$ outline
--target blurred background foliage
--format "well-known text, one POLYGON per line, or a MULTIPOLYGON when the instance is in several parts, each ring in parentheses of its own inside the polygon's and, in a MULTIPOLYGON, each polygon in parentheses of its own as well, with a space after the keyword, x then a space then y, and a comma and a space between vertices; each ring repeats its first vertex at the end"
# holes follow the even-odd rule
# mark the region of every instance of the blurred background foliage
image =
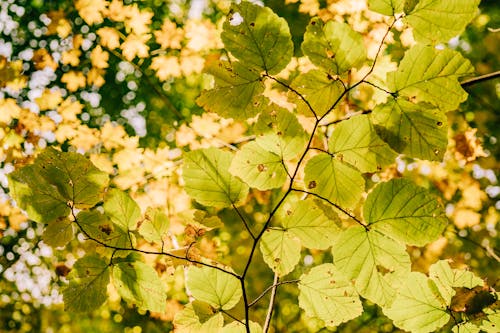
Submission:
MULTIPOLYGON (((222 46, 218 34, 230 1, 145 0, 141 1, 69 0, 50 1, 34 0, 0 0, 0 7, 0 247, 0 332, 166 332, 172 329, 173 316, 188 300, 183 291, 183 272, 157 260, 154 265, 169 287, 169 310, 164 314, 139 313, 121 301, 111 289, 107 306, 85 315, 64 312, 59 288, 72 265, 89 248, 76 241, 64 249, 50 247, 43 242, 41 228, 27 220, 9 199, 5 175, 18 167, 30 162, 38 151, 51 144, 85 153, 98 166, 112 175, 116 186, 129 191, 140 204, 165 207, 174 230, 174 243, 188 244, 196 238, 199 253, 231 265, 237 272, 245 264, 237 258, 247 255, 252 241, 239 225, 230 222, 238 219, 233 212, 223 210, 218 216, 226 223, 223 230, 211 231, 200 237, 181 213, 190 208, 191 202, 178 186, 179 151, 203 146, 236 144, 246 138, 246 126, 203 112, 195 101, 201 90, 210 86, 210 79, 201 73, 205 59, 220 55, 222 46)), ((375 181, 397 174, 406 175, 441 196, 451 222, 443 238, 424 248, 409 248, 415 269, 425 272, 430 264, 441 258, 452 258, 457 266, 466 265, 480 276, 487 278, 491 288, 498 289, 500 272, 498 227, 500 204, 499 165, 500 149, 500 80, 495 79, 464 87, 471 96, 459 109, 448 114, 450 123, 450 144, 444 163, 430 163, 412 160, 401 160, 383 173, 373 175, 375 181)), ((295 57, 301 57, 300 42, 306 26, 312 16, 347 21, 364 34, 368 45, 376 44, 376 33, 384 21, 366 9, 365 1, 272 0, 263 2, 288 21, 294 39, 295 57)), ((496 0, 482 0, 478 15, 461 36, 451 40, 449 46, 461 51, 473 64, 479 76, 500 70, 500 8, 496 0)), ((297 289, 293 284, 281 286, 272 326, 276 332, 318 332, 321 325, 304 317, 297 304, 297 289)), ((363 316, 336 328, 337 332, 398 332, 377 306, 366 302, 363 316)), ((244 208, 244 214, 261 223, 276 193, 254 191, 244 208)), ((272 283, 273 275, 258 255, 249 280, 250 300, 272 283)), ((297 279, 309 266, 331 259, 330 253, 304 251, 301 264, 287 279, 297 279)), ((408 42, 403 30, 398 30, 385 51, 389 61, 400 61, 408 42)), ((266 314, 265 296, 252 310, 252 317, 261 319, 266 314)), ((360 91, 358 105, 369 107, 373 91, 360 91)), ((234 313, 244 311, 241 305, 234 313)))

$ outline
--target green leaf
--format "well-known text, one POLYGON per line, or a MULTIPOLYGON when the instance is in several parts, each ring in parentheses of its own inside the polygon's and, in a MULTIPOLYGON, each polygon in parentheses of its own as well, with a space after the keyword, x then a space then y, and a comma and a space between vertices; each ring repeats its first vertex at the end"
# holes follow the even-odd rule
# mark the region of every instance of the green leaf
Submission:
POLYGON ((347 164, 325 153, 320 153, 309 160, 305 168, 305 175, 304 180, 306 187, 310 192, 315 193, 344 208, 353 208, 361 198, 364 188, 364 180, 360 172, 347 164))
POLYGON ((42 236, 43 241, 48 245, 54 247, 63 247, 73 239, 74 235, 73 222, 67 218, 60 218, 55 221, 50 222, 44 230, 42 236))
POLYGON ((439 296, 439 292, 434 282, 421 273, 417 272, 413 272, 408 275, 405 285, 399 291, 392 305, 389 309, 384 310, 385 314, 394 321, 394 324, 398 327, 413 333, 424 333, 431 332, 445 325, 449 321, 450 316, 447 312, 446 304, 443 303, 439 296))
POLYGON ((17 203, 23 209, 27 212, 30 219, 42 223, 49 223, 60 217, 65 217, 69 215, 71 206, 80 209, 92 207, 101 200, 104 189, 108 185, 109 176, 96 168, 91 162, 81 155, 76 153, 64 153, 48 147, 36 159, 34 164, 26 166, 15 171, 8 175, 10 195, 17 203))
POLYGON ((68 276, 69 284, 63 290, 63 297, 66 310, 82 312, 86 312, 95 310, 101 306, 107 299, 107 286, 110 279, 108 267, 108 263, 98 256, 93 254, 79 259, 74 265, 68 276))
POLYGON ((353 68, 359 68, 365 60, 367 55, 362 36, 356 32, 347 24, 334 21, 329 21, 325 24, 320 18, 313 18, 307 27, 302 45, 302 50, 304 54, 308 56, 312 63, 322 68, 330 73, 341 74, 353 68))
POLYGON ((249 2, 241 2, 241 4, 234 4, 231 6, 230 13, 223 25, 223 31, 221 35, 222 40, 226 49, 230 51, 232 55, 249 67, 254 67, 271 74, 279 73, 290 62, 293 52, 293 45, 288 25, 285 19, 279 17, 269 8, 256 5, 249 2))
POLYGON ((406 179, 392 179, 390 181, 378 184, 368 196, 363 211, 365 219, 368 223, 370 230, 376 230, 394 239, 411 245, 422 246, 437 239, 441 234, 447 223, 447 219, 443 208, 433 195, 432 195, 424 188, 418 186, 406 179))
POLYGON ((288 177, 283 163, 281 157, 261 147, 258 143, 254 141, 244 145, 236 154, 230 166, 229 171, 232 175, 238 177, 251 187, 261 190, 267 190, 282 187, 288 177))
POLYGON ((272 104, 260 114, 257 122, 254 127, 255 132, 257 136, 255 141, 263 148, 279 156, 284 160, 290 160, 296 158, 299 154, 303 152, 307 143, 307 136, 303 128, 298 121, 296 116, 290 112, 274 104, 272 104))
POLYGON ((219 333, 223 327, 224 321, 222 313, 216 313, 209 304, 195 300, 191 303, 187 304, 184 309, 176 314, 173 322, 176 332, 197 333, 219 333))
POLYGON ((310 104, 308 105, 294 92, 289 92, 290 99, 297 105, 297 112, 304 115, 311 117, 315 115, 318 117, 324 116, 343 94, 345 90, 343 84, 338 80, 334 79, 331 75, 319 70, 311 70, 306 73, 299 74, 294 80, 291 85, 296 91, 300 93, 305 100, 310 104))
POLYGON ((434 161, 441 161, 445 154, 448 142, 447 133, 447 118, 443 112, 427 104, 422 103, 416 104, 400 98, 390 100, 387 104, 378 105, 373 111, 372 116, 373 123, 377 132, 383 140, 387 142, 394 150, 410 157, 424 159, 434 161))
POLYGON ((78 213, 76 221, 84 231, 86 235, 105 245, 124 249, 131 248, 134 244, 132 236, 126 231, 117 226, 109 220, 107 216, 101 213, 97 210, 92 210, 90 211, 82 211, 78 213))
POLYGON ((241 286, 239 280, 235 277, 229 274, 216 269, 204 266, 200 267, 190 266, 188 272, 186 284, 195 299, 206 302, 217 309, 228 310, 234 307, 239 301, 242 295, 241 286))
POLYGON ((144 220, 140 224, 138 231, 141 236, 143 236, 146 241, 153 243, 160 244, 161 246, 163 237, 167 233, 169 226, 169 221, 167 216, 161 209, 149 207, 146 212, 144 220))
POLYGON ((311 269, 309 273, 301 275, 299 285, 299 305, 305 312, 307 316, 319 318, 324 321, 326 326, 332 327, 348 321, 357 317, 364 311, 360 300, 354 288, 348 280, 337 270, 333 264, 322 264, 311 269))
POLYGON ((214 112, 223 117, 242 120, 253 117, 267 104, 267 99, 262 95, 264 90, 264 85, 261 81, 260 74, 248 68, 236 61, 231 63, 223 61, 214 61, 208 60, 206 66, 205 71, 214 76, 215 80, 213 89, 208 90, 204 90, 198 98, 197 103, 207 111, 214 112))
POLYGON ((280 218, 283 228, 288 232, 299 239, 304 247, 312 249, 326 249, 332 245, 339 232, 339 228, 336 223, 339 222, 339 219, 332 220, 326 216, 320 208, 316 206, 312 199, 308 199, 297 202, 287 209, 280 218))
POLYGON ((141 217, 141 212, 137 203, 126 193, 117 189, 109 189, 105 196, 103 208, 106 214, 111 220, 116 225, 124 231, 135 230, 138 222, 141 217))
POLYGON ((393 163, 397 155, 377 134, 367 115, 362 115, 351 118, 340 123, 333 132, 328 142, 330 152, 336 155, 341 156, 342 160, 352 165, 362 172, 373 172, 380 171, 383 166, 393 163))
POLYGON ((286 275, 292 271, 298 263, 300 259, 301 244, 298 239, 294 238, 289 232, 277 229, 268 229, 261 238, 260 247, 264 260, 269 267, 281 277, 286 275))
POLYGON ((402 12, 405 2, 405 0, 369 0, 368 3, 369 9, 371 10, 385 15, 394 16, 394 14, 402 12))
POLYGON ((453 325, 452 332, 455 333, 478 333, 480 332, 480 328, 474 324, 470 322, 465 322, 463 323, 458 324, 454 326, 453 325))
POLYGON ((389 305, 393 300, 400 283, 410 272, 411 266, 410 258, 406 251, 405 245, 388 238, 376 231, 366 231, 362 226, 354 226, 343 231, 335 243, 332 249, 335 265, 348 280, 354 280, 356 289, 360 295, 378 304, 383 307, 389 305))
POLYGON ((467 99, 467 94, 462 88, 458 79, 474 72, 474 69, 470 62, 466 59, 457 51, 449 49, 439 50, 431 46, 426 46, 418 44, 407 51, 401 61, 397 70, 387 74, 387 79, 390 89, 401 96, 405 96, 416 102, 428 102, 440 108, 443 112, 452 111, 458 108, 459 104, 467 99))
POLYGON ((441 260, 429 267, 429 276, 436 284, 442 296, 448 305, 451 304, 452 297, 455 296, 456 292, 453 288, 464 287, 470 289, 474 287, 483 285, 484 281, 478 277, 473 273, 469 271, 456 269, 452 269, 447 260, 441 260))
POLYGON ((418 42, 435 44, 441 42, 446 42, 452 38, 459 35, 464 31, 466 26, 478 13, 478 6, 481 0, 449 0, 445 1, 425 0, 421 0, 412 8, 408 8, 404 10, 412 9, 407 14, 405 18, 406 22, 413 28, 413 34, 418 42))
MULTIPOLYGON (((235 321, 227 325, 222 329, 221 333, 245 333, 247 332, 245 327, 242 323, 235 321)), ((249 323, 251 333, 262 333, 263 331, 261 327, 258 323, 251 321, 249 323)))
POLYGON ((226 207, 239 204, 245 199, 248 193, 248 186, 235 177, 228 172, 233 156, 230 152, 226 152, 216 148, 207 148, 189 152, 184 155, 183 177, 185 182, 185 190, 195 200, 204 205, 218 207, 226 207))
POLYGON ((167 297, 165 287, 163 283, 158 276, 156 272, 151 266, 139 261, 127 261, 117 263, 112 266, 113 276, 113 282, 118 292, 123 299, 132 304, 135 304, 139 309, 148 310, 155 312, 162 312, 166 311, 166 301, 167 297))
POLYGON ((481 330, 483 330, 488 333, 494 333, 498 332, 498 328, 500 327, 500 311, 496 310, 498 311, 488 314, 487 319, 489 320, 484 320, 482 321, 481 330))

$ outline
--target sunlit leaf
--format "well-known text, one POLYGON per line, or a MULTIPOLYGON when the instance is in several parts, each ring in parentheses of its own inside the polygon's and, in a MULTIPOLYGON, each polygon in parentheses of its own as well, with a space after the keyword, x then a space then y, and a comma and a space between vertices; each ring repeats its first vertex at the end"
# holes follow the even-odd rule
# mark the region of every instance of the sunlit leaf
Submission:
POLYGON ((302 45, 302 50, 314 64, 321 67, 328 72, 336 74, 341 74, 352 68, 357 68, 362 65, 366 57, 366 49, 363 42, 362 36, 356 32, 347 24, 335 21, 329 21, 325 23, 319 18, 313 18, 307 28, 302 45))
POLYGON ((76 153, 66 153, 58 151, 52 148, 48 148, 36 158, 35 163, 16 170, 8 175, 10 194, 16 201, 20 207, 26 211, 31 219, 37 222, 48 223, 60 217, 66 217, 70 212, 70 206, 80 209, 95 206, 102 198, 102 194, 108 182, 108 176, 95 167, 91 162, 81 155, 76 153))
POLYGON ((410 157, 424 159, 434 161, 441 161, 444 156, 448 142, 447 134, 448 130, 446 115, 438 109, 423 103, 416 104, 400 98, 390 100, 388 103, 379 105, 373 110, 372 117, 375 128, 380 137, 385 141, 396 151, 410 157))
POLYGON ((307 316, 319 318, 324 321, 326 326, 337 326, 342 323, 358 317, 364 311, 359 297, 351 283, 337 270, 333 264, 322 264, 311 269, 308 274, 304 274, 300 277, 299 288, 299 305, 305 312, 307 316))
POLYGON ((54 221, 50 222, 44 230, 42 236, 44 243, 53 247, 59 247, 64 246, 74 238, 73 222, 67 218, 61 218, 54 221))
POLYGON ((237 278, 229 274, 216 269, 204 266, 200 267, 191 266, 188 271, 186 284, 195 299, 205 302, 209 304, 217 309, 228 310, 234 307, 239 301, 242 295, 241 286, 237 278))
MULTIPOLYGON (((245 333, 247 332, 245 326, 241 323, 235 321, 227 325, 222 329, 221 333, 245 333)), ((258 323, 251 321, 249 323, 251 333, 259 333, 263 332, 262 328, 261 327, 258 323)))
POLYGON ((117 226, 105 215, 96 210, 89 211, 82 211, 78 213, 76 220, 79 226, 83 229, 85 234, 103 245, 122 248, 131 248, 134 243, 132 238, 127 231, 117 226))
POLYGON ((498 327, 500 327, 500 311, 496 310, 497 311, 489 314, 488 313, 487 319, 489 320, 483 320, 482 324, 480 328, 486 332, 489 333, 493 333, 498 332, 498 327))
POLYGON ((452 332, 455 333, 479 333, 481 329, 476 325, 470 322, 464 322, 457 325, 456 325, 452 328, 452 332))
POLYGON ((412 28, 416 40, 423 43, 431 43, 446 42, 452 38, 461 34, 464 30, 466 26, 477 14, 480 0, 449 0, 445 1, 425 0, 419 0, 413 8, 405 8, 405 11, 412 9, 406 15, 405 19, 412 28))
POLYGON ((469 61, 462 56, 460 52, 449 49, 439 50, 431 46, 426 46, 421 44, 417 44, 407 51, 400 63, 397 71, 388 73, 387 80, 390 90, 407 97, 416 102, 428 102, 438 107, 445 112, 454 110, 458 108, 459 104, 467 99, 467 94, 462 88, 459 82, 459 78, 473 73, 474 69, 469 61))
POLYGON ((169 226, 169 221, 167 215, 160 209, 154 209, 149 207, 146 212, 144 220, 140 224, 138 231, 145 240, 149 242, 153 242, 157 244, 162 244, 162 240, 163 236, 167 233, 169 226))
POLYGON ((264 86, 260 78, 260 74, 246 67, 238 62, 229 62, 209 60, 206 66, 206 72, 214 76, 215 80, 213 89, 203 91, 197 101, 198 104, 208 111, 214 112, 225 118, 246 119, 255 116, 267 104, 266 99, 262 94, 264 90, 264 86))
POLYGON ((294 114, 273 104, 268 107, 260 114, 257 122, 254 127, 257 136, 255 141, 263 148, 279 156, 284 160, 290 160, 296 157, 304 151, 307 141, 306 133, 294 114))
POLYGON ((368 3, 370 10, 386 15, 393 16, 394 14, 402 12, 405 2, 405 0, 369 0, 368 3))
POLYGON ((317 194, 344 208, 351 208, 359 201, 364 190, 364 180, 360 172, 347 164, 325 153, 321 153, 308 161, 305 168, 305 176, 304 180, 307 190, 317 194))
POLYGON ((394 160, 397 155, 377 134, 367 115, 361 115, 342 122, 337 126, 329 139, 329 151, 335 155, 342 156, 342 160, 352 165, 362 172, 371 172, 380 171, 382 167, 388 164, 394 163, 394 160))
POLYGON ((82 312, 89 312, 95 310, 103 304, 107 298, 107 286, 110 280, 109 269, 109 263, 105 261, 97 255, 87 255, 76 262, 71 271, 67 277, 69 281, 68 286, 63 289, 63 297, 66 310, 82 312))
POLYGON ((406 243, 412 245, 422 246, 437 239, 441 234, 447 223, 447 219, 443 208, 433 195, 432 195, 424 188, 418 186, 406 179, 392 179, 390 181, 378 184, 369 194, 365 203, 363 213, 366 220, 371 230, 376 230, 392 238, 406 243))
POLYGON ((184 155, 183 177, 185 182, 185 189, 188 194, 197 201, 205 205, 219 207, 225 207, 238 204, 246 198, 248 191, 248 186, 232 175, 228 171, 233 157, 231 153, 214 148, 208 148, 189 152, 184 155))
POLYGON ((421 273, 417 272, 411 272, 408 276, 404 285, 399 291, 392 305, 389 309, 385 309, 384 312, 394 323, 399 328, 416 333, 424 333, 431 332, 445 325, 450 319, 446 306, 436 295, 440 294, 434 282, 421 273))
POLYGON ((264 260, 269 267, 280 276, 284 276, 291 272, 299 262, 301 247, 299 240, 295 238, 288 232, 284 230, 274 229, 268 229, 261 238, 260 247, 264 260))
POLYGON ((110 189, 106 194, 103 207, 106 214, 111 220, 116 225, 124 231, 136 229, 138 220, 141 218, 141 212, 137 203, 126 193, 117 189, 110 189))
POLYGON ((215 313, 214 309, 209 304, 196 300, 186 305, 184 309, 176 314, 173 322, 176 332, 189 333, 220 333, 224 323, 224 319, 222 313, 215 313))
POLYGON ((231 11, 223 26, 223 31, 221 35, 222 40, 226 49, 230 51, 235 57, 250 67, 254 67, 272 74, 280 72, 289 62, 293 53, 293 45, 287 22, 278 16, 269 8, 250 3, 245 1, 238 4, 233 4, 231 11))
MULTIPOLYGON (((241 148, 236 154, 228 171, 233 175, 238 177, 251 187, 261 190, 265 190, 282 187, 288 177, 281 157, 263 148, 256 142, 250 142, 241 148)), ((270 141, 266 139, 264 141, 270 141)))
POLYGON ((398 285, 410 272, 411 264, 409 256, 406 252, 404 244, 392 240, 375 231, 366 231, 362 226, 356 226, 343 231, 334 244, 332 249, 335 265, 343 274, 347 279, 355 281, 355 286, 360 295, 382 306, 388 305, 393 301, 398 285))
POLYGON ((148 310, 155 312, 164 312, 166 309, 166 292, 164 284, 160 279, 154 269, 149 265, 139 261, 126 261, 117 263, 112 266, 113 275, 113 282, 118 292, 123 299, 132 304, 135 304, 139 309, 148 310))

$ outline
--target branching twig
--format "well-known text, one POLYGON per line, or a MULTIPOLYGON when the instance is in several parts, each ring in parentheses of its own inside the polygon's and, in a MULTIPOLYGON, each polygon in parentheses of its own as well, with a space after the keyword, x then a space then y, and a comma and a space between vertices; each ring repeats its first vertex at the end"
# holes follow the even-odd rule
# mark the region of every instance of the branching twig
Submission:
POLYGON ((267 288, 253 301, 248 305, 248 307, 252 307, 254 305, 268 293, 274 287, 285 284, 288 284, 297 283, 301 281, 297 279, 296 280, 292 280, 280 281, 272 285, 271 285, 267 288))
POLYGON ((246 220, 238 209, 233 203, 232 205, 233 209, 234 209, 239 217, 243 223, 246 229, 252 238, 253 239, 255 240, 256 237, 255 237, 248 224, 246 220))

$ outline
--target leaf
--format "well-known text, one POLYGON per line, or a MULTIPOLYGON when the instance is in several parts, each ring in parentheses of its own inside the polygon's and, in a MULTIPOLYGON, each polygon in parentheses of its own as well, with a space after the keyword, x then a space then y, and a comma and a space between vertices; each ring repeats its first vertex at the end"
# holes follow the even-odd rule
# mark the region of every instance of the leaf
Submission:
POLYGON ((390 90, 401 96, 405 96, 416 102, 428 102, 436 106, 444 112, 456 110, 460 103, 466 100, 467 94, 462 88, 458 79, 474 72, 474 69, 469 60, 465 59, 459 52, 449 49, 439 50, 431 46, 426 46, 418 44, 407 51, 401 61, 397 70, 387 74, 387 80, 390 90))
POLYGON ((139 234, 144 237, 145 240, 149 242, 159 244, 161 245, 163 236, 167 233, 169 227, 169 223, 167 215, 160 209, 156 208, 149 207, 146 212, 145 218, 140 225, 138 229, 139 234))
POLYGON ((453 325, 452 332, 455 333, 478 333, 480 332, 480 328, 474 324, 470 322, 463 322, 465 323, 460 323, 454 326, 453 325))
POLYGON ((209 304, 217 309, 228 310, 234 307, 239 301, 242 295, 240 283, 237 278, 229 274, 216 269, 204 266, 200 267, 190 266, 188 271, 186 284, 195 299, 205 302, 209 304))
POLYGON ((399 13, 403 11, 403 7, 405 3, 405 0, 369 0, 368 3, 369 9, 376 12, 386 15, 390 16, 394 16, 394 14, 399 13))
POLYGON ((500 312, 497 310, 498 311, 488 314, 487 319, 489 320, 483 320, 480 329, 488 333, 493 333, 498 332, 498 327, 500 327, 500 312))
POLYGON ((231 153, 214 148, 207 148, 189 152, 184 155, 183 177, 185 182, 185 190, 195 200, 204 205, 218 207, 226 207, 239 204, 245 199, 248 193, 248 186, 232 175, 228 171, 233 157, 231 153))
POLYGON ((366 58, 366 49, 361 35, 353 30, 350 26, 344 23, 333 21, 329 21, 325 24, 320 18, 313 18, 307 27, 302 45, 302 50, 304 54, 308 56, 312 63, 322 68, 330 73, 341 74, 353 68, 358 68, 362 65, 366 58))
POLYGON ((137 223, 141 217, 141 212, 137 203, 126 193, 117 189, 109 189, 106 194, 103 207, 106 214, 111 220, 116 225, 124 231, 135 230, 137 226, 137 223))
POLYGON ((433 281, 427 278, 424 274, 417 272, 411 272, 408 276, 405 284, 399 291, 392 305, 389 309, 384 310, 385 314, 394 321, 394 324, 398 327, 413 333, 424 333, 431 332, 445 325, 449 321, 450 317, 445 306, 436 295, 440 295, 433 281))
POLYGON ((339 219, 332 220, 326 216, 320 208, 316 206, 313 200, 303 200, 296 203, 285 211, 281 218, 281 224, 285 230, 300 240, 303 246, 312 249, 326 249, 332 245, 339 232, 339 229, 336 223, 339 219))
MULTIPOLYGON (((247 333, 246 328, 242 323, 235 321, 234 321, 229 324, 225 326, 224 327, 221 332, 224 333, 247 333)), ((261 327, 258 323, 251 321, 249 323, 251 333, 262 333, 263 331, 261 327)))
POLYGON ((332 249, 335 265, 340 272, 349 280, 355 281, 355 286, 360 295, 377 304, 383 307, 389 305, 393 300, 400 283, 410 273, 411 265, 410 259, 403 244, 388 238, 376 231, 366 231, 362 226, 355 226, 347 229, 340 234, 332 249))
POLYGON ((424 159, 434 161, 441 161, 445 154, 448 142, 447 134, 448 128, 446 115, 439 110, 427 104, 422 103, 416 104, 400 98, 390 100, 387 104, 378 105, 373 111, 372 116, 373 123, 377 132, 383 140, 387 142, 392 149, 409 157, 424 159))
POLYGON ((232 118, 242 120, 253 117, 258 114, 262 107, 267 104, 265 96, 263 98, 264 85, 261 81, 260 74, 248 68, 236 61, 231 63, 220 61, 207 60, 205 71, 214 76, 215 80, 214 88, 209 90, 204 90, 198 98, 197 103, 207 111, 214 112, 225 118, 232 118))
POLYGON ((443 208, 433 195, 423 188, 406 179, 393 179, 387 182, 380 183, 369 193, 363 211, 364 216, 370 230, 376 230, 394 239, 410 245, 423 246, 428 243, 437 239, 441 234, 447 223, 447 219, 443 208))
POLYGON ((359 200, 364 190, 364 180, 360 172, 347 164, 340 161, 325 153, 320 153, 309 160, 305 168, 305 175, 304 180, 306 187, 310 192, 315 193, 344 208, 353 208, 359 200))
POLYGON ((51 148, 46 148, 37 158, 33 164, 20 168, 8 175, 10 196, 15 199, 20 208, 24 209, 32 220, 42 223, 49 223, 60 217, 65 217, 69 215, 71 206, 80 209, 92 207, 101 200, 103 191, 108 182, 108 175, 98 170, 91 162, 81 155, 76 153, 64 153, 51 148))
POLYGON ((307 316, 319 318, 324 321, 327 327, 337 326, 342 323, 358 317, 364 311, 360 300, 354 288, 346 278, 337 270, 333 264, 326 263, 312 268, 309 273, 301 275, 298 286, 299 290, 299 305, 305 312, 307 316))
POLYGON ((447 260, 441 260, 430 266, 429 271, 429 276, 436 284, 436 285, 447 304, 451 304, 452 297, 455 296, 456 292, 453 288, 464 287, 470 289, 477 286, 481 286, 484 284, 483 280, 478 277, 472 272, 464 270, 452 269, 447 260))
POLYGON ((107 297, 106 292, 110 277, 108 267, 108 263, 98 256, 93 254, 79 259, 74 265, 68 276, 69 284, 63 290, 63 297, 66 310, 81 312, 93 311, 100 307, 106 301, 107 297))
POLYGON ((224 321, 222 313, 215 313, 212 307, 206 303, 195 300, 191 303, 187 304, 186 307, 175 315, 174 322, 175 332, 186 333, 219 333, 223 327, 224 321))
POLYGON ((113 282, 120 296, 129 303, 134 304, 140 309, 156 312, 166 312, 166 301, 167 297, 165 287, 163 283, 158 276, 156 272, 151 266, 139 261, 126 261, 117 263, 112 266, 113 276, 113 282))
POLYGON ((78 213, 76 220, 78 224, 84 231, 85 235, 97 240, 100 244, 125 249, 131 248, 134 244, 133 239, 126 230, 124 230, 117 226, 109 220, 107 216, 101 213, 97 210, 93 210, 89 211, 82 211, 78 213))
POLYGON ((287 173, 280 156, 266 150, 254 141, 243 146, 236 154, 230 166, 229 171, 232 175, 238 177, 251 187, 261 190, 267 190, 282 187, 287 178, 287 173))
POLYGON ((299 240, 295 239, 289 232, 277 229, 268 229, 263 235, 260 244, 260 248, 265 262, 271 269, 281 277, 286 275, 292 271, 298 263, 300 259, 301 246, 299 240))
POLYGON ((272 104, 260 114, 257 122, 253 128, 257 136, 255 141, 263 148, 279 156, 286 161, 296 158, 299 154, 303 152, 307 143, 307 135, 294 114, 282 108, 272 104))
POLYGON ((459 35, 464 31, 467 24, 477 15, 478 11, 479 0, 450 0, 446 1, 424 0, 419 0, 416 5, 412 8, 410 12, 406 12, 405 20, 413 29, 413 34, 418 42, 435 44, 441 42, 446 42, 452 38, 459 35))
POLYGON ((351 118, 340 123, 333 132, 328 142, 329 152, 338 156, 342 156, 342 160, 352 165, 362 172, 373 172, 380 171, 383 166, 393 163, 397 155, 377 134, 367 115, 362 115, 351 118))
POLYGON ((48 245, 54 247, 63 247, 72 240, 74 236, 73 223, 70 219, 66 218, 60 218, 55 221, 53 221, 47 225, 43 232, 42 237, 43 241, 48 245))
POLYGON ((241 4, 234 4, 231 6, 230 13, 223 25, 223 31, 221 35, 222 40, 226 49, 230 51, 234 57, 249 66, 257 68, 270 74, 277 74, 290 62, 293 52, 293 45, 288 25, 285 19, 279 17, 269 8, 256 5, 249 2, 241 2, 241 4))
POLYGON ((290 99, 297 105, 297 112, 310 117, 316 115, 318 118, 324 116, 343 94, 345 90, 344 87, 340 81, 335 79, 329 74, 319 70, 311 70, 306 73, 299 74, 294 80, 291 85, 295 90, 301 94, 304 99, 308 101, 309 105, 306 104, 303 99, 293 92, 289 92, 290 99))

